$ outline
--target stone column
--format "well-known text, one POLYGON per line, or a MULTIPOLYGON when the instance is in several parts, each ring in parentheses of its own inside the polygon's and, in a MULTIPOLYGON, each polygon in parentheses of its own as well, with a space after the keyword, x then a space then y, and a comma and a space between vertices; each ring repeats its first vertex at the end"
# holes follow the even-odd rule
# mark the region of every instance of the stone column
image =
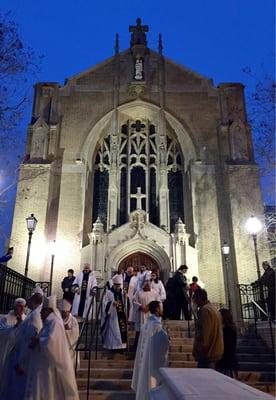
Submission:
POLYGON ((169 202, 168 178, 167 167, 167 151, 166 128, 166 123, 164 114, 162 110, 160 111, 159 122, 158 138, 159 158, 159 194, 159 212, 160 226, 164 229, 169 232, 170 228, 169 202))
POLYGON ((198 161, 191 164, 191 182, 192 202, 195 234, 197 235, 198 262, 199 268, 198 272, 201 280, 206 283, 206 289, 211 300, 216 303, 225 303, 225 287, 222 262, 221 250, 220 223, 218 212, 218 198, 216 184, 216 170, 215 165, 209 165, 198 161))
POLYGON ((117 110, 114 110, 112 121, 112 131, 110 135, 110 163, 109 178, 108 201, 108 212, 107 225, 107 229, 111 230, 115 226, 117 226, 118 196, 118 166, 117 162, 118 150, 118 134, 117 136, 118 128, 118 114, 117 110))

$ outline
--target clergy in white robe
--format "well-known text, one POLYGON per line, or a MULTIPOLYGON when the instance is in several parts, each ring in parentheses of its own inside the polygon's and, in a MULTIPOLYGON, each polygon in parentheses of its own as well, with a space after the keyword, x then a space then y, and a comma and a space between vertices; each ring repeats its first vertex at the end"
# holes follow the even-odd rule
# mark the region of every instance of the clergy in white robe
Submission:
POLYGON ((123 349, 127 347, 127 325, 125 297, 123 289, 122 290, 123 284, 122 274, 113 276, 113 285, 111 289, 107 291, 103 300, 103 306, 101 326, 101 330, 103 342, 103 347, 110 350, 123 349))
POLYGON ((56 300, 54 295, 44 300, 43 307, 41 313, 43 323, 43 327, 40 332, 37 338, 34 338, 31 343, 32 352, 29 361, 30 367, 27 374, 27 382, 24 400, 79 400, 78 390, 73 365, 71 359, 66 337, 64 326, 59 312, 56 308, 56 300))
MULTIPOLYGON (((73 287, 77 287, 77 290, 74 297, 72 309, 72 315, 81 317, 82 318, 86 318, 93 296, 94 291, 97 286, 97 282, 95 274, 90 268, 90 264, 84 264, 83 271, 79 274, 78 274, 73 283, 73 287)), ((90 317, 91 319, 92 310, 90 307, 90 317)))
POLYGON ((17 336, 13 350, 12 350, 8 359, 6 372, 4 377, 5 383, 1 394, 0 399, 11 400, 21 400, 23 397, 25 392, 27 371, 28 367, 30 354, 31 350, 29 346, 33 337, 36 337, 42 328, 42 322, 40 313, 41 311, 43 297, 37 290, 31 297, 28 302, 29 307, 31 311, 20 325, 19 332, 17 336))
POLYGON ((157 275, 157 273, 153 271, 151 274, 151 288, 158 292, 160 299, 161 302, 164 302, 166 298, 166 292, 164 286, 162 282, 157 275))
POLYGON ((65 331, 66 336, 73 365, 75 365, 75 349, 79 336, 79 325, 77 319, 72 315, 70 311, 71 309, 71 305, 67 300, 63 299, 58 302, 58 309, 60 310, 64 325, 65 331))
POLYGON ((10 354, 15 345, 19 331, 20 326, 22 322, 26 318, 25 311, 26 302, 25 299, 19 298, 14 301, 14 309, 10 311, 0 319, 0 376, 2 377, 0 385, 0 388, 3 389, 3 378, 7 365, 7 361, 10 354))
POLYGON ((163 330, 161 321, 162 313, 162 306, 160 302, 154 301, 149 304, 149 309, 151 314, 147 321, 142 327, 140 335, 136 354, 133 374, 131 387, 136 393, 136 400, 149 400, 150 396, 149 391, 160 384, 161 380, 159 373, 159 368, 166 366, 168 358, 169 344, 169 339, 167 333, 163 330))
POLYGON ((149 316, 149 310, 148 306, 151 301, 160 301, 159 294, 155 290, 151 288, 150 279, 145 280, 143 285, 143 289, 135 293, 133 300, 133 312, 134 328, 136 332, 133 348, 136 350, 138 342, 140 331, 143 325, 147 320, 149 316))
POLYGON ((129 283, 127 294, 127 296, 129 300, 129 306, 128 321, 130 322, 134 322, 133 317, 133 299, 137 282, 137 276, 135 275, 133 275, 129 283))
POLYGON ((136 332, 140 331, 142 326, 147 320, 149 316, 149 310, 148 306, 151 301, 160 301, 160 299, 159 295, 155 290, 151 288, 150 281, 151 280, 145 280, 143 285, 143 289, 135 293, 133 300, 134 311, 135 315, 134 314, 135 330, 136 332))
POLYGON ((137 277, 136 286, 134 292, 136 292, 140 290, 142 290, 144 281, 146 274, 147 270, 145 265, 141 265, 140 268, 139 272, 137 273, 137 277))

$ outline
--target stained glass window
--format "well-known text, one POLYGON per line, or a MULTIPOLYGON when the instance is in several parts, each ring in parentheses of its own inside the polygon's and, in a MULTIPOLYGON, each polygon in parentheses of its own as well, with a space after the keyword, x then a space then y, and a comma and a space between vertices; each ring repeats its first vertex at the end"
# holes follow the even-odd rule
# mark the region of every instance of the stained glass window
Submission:
POLYGON ((121 225, 127 222, 127 194, 126 190, 127 180, 126 168, 122 168, 121 170, 120 179, 120 211, 119 209, 120 217, 120 225, 121 225))
POLYGON ((98 169, 96 169, 94 177, 94 187, 97 190, 94 190, 93 203, 93 221, 94 223, 99 216, 101 221, 104 225, 105 229, 107 224, 107 216, 108 194, 109 174, 107 170, 101 171, 98 169))
POLYGON ((184 221, 184 215, 183 192, 183 182, 182 171, 179 170, 175 172, 171 171, 168 174, 169 199, 170 221, 170 228, 172 233, 174 229, 174 226, 179 217, 184 221))

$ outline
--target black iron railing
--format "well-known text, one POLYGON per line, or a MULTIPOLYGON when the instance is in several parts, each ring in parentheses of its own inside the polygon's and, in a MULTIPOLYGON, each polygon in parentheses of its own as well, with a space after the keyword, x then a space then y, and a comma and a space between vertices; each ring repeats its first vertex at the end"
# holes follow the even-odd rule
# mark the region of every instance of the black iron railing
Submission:
POLYGON ((267 296, 267 289, 265 286, 257 284, 238 284, 239 289, 241 305, 241 311, 243 320, 267 320, 268 316, 266 300, 267 296), (265 315, 260 309, 260 308, 265 311, 265 315))
POLYGON ((98 339, 101 321, 101 315, 103 303, 103 299, 107 289, 106 285, 105 287, 101 288, 94 288, 90 303, 85 319, 82 324, 78 341, 75 348, 76 356, 76 372, 80 356, 84 359, 88 361, 87 376, 86 395, 86 399, 89 400, 90 388, 90 372, 92 357, 92 351, 96 352, 95 353, 95 358, 97 361, 98 353, 98 347, 99 343, 98 339))
POLYGON ((268 291, 266 287, 257 283, 254 284, 242 284, 238 285, 239 289, 241 305, 241 309, 242 319, 249 321, 254 321, 255 329, 255 333, 257 338, 259 337, 258 330, 258 321, 268 321, 269 327, 270 337, 272 349, 275 354, 275 348, 274 335, 272 325, 276 322, 272 320, 269 312, 269 308, 267 303, 268 291))
POLYGON ((19 297, 29 299, 37 283, 41 285, 46 295, 48 294, 48 289, 49 285, 48 282, 36 282, 32 280, 17 272, 3 264, 0 264, 0 313, 6 313, 13 308, 14 300, 19 297))

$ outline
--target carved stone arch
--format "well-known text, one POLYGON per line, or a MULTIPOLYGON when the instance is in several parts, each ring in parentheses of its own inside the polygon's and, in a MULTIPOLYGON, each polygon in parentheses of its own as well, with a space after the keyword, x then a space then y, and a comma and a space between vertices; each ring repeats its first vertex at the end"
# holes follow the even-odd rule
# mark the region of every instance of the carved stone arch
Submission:
MULTIPOLYGON (((86 207, 83 213, 83 218, 82 225, 87 224, 84 234, 86 237, 89 232, 88 225, 92 225, 93 221, 98 215, 91 217, 89 213, 89 219, 85 218, 93 201, 89 198, 91 190, 86 183, 92 181, 94 174, 94 157, 99 143, 106 133, 110 132, 111 140, 116 136, 118 127, 113 133, 114 126, 121 126, 128 120, 147 120, 157 126, 157 131, 160 127, 160 132, 165 133, 163 122, 167 122, 174 132, 181 152, 184 157, 183 172, 186 172, 191 161, 196 160, 196 152, 192 137, 191 132, 186 129, 183 124, 173 116, 170 112, 161 110, 159 106, 140 100, 135 100, 119 106, 116 110, 111 111, 97 121, 88 134, 83 144, 80 156, 84 163, 82 179, 82 203, 86 207), (117 123, 113 123, 116 119, 117 123)), ((121 216, 118 221, 118 208, 121 209, 118 205, 118 188, 109 184, 108 193, 108 208, 106 220, 106 226, 108 231, 119 224, 126 222, 126 216, 121 216)), ((159 197, 162 196, 163 202, 159 202, 161 211, 156 210, 156 217, 154 220, 158 226, 164 226, 170 229, 170 225, 172 225, 174 221, 169 222, 168 201, 163 189, 162 195, 159 187, 159 197), (159 216, 159 214, 163 216, 162 222, 159 216)), ((126 210, 131 212, 131 207, 128 200, 126 210)), ((116 174, 112 164, 111 172, 116 174)), ((113 175, 110 182, 116 182, 113 175)), ((149 199, 146 206, 147 210, 149 206, 149 199)), ((165 171, 160 171, 160 177, 165 171)), ((128 198, 130 193, 127 193, 128 198)))
MULTIPOLYGON (((191 130, 188 125, 180 121, 168 111, 165 110, 164 112, 167 120, 175 132, 183 154, 185 154, 185 170, 191 161, 197 158, 196 152, 195 139, 191 130)), ((103 131, 108 125, 112 123, 113 114, 117 111, 112 110, 100 119, 97 122, 88 133, 81 150, 81 158, 87 163, 90 170, 92 166, 92 157, 95 151, 95 148, 101 136, 103 131)), ((157 120, 161 110, 159 106, 140 100, 134 100, 118 107, 118 111, 119 113, 128 115, 130 113, 133 117, 138 119, 143 110, 150 116, 157 120)))
POLYGON ((167 254, 164 249, 157 244, 148 240, 145 240, 137 236, 132 239, 125 241, 114 248, 108 255, 106 263, 106 267, 109 274, 111 274, 111 271, 116 271, 120 264, 122 260, 133 253, 137 252, 141 252, 146 254, 151 257, 157 262, 160 267, 160 270, 163 272, 164 278, 168 279, 171 268, 171 263, 169 258, 167 254))

